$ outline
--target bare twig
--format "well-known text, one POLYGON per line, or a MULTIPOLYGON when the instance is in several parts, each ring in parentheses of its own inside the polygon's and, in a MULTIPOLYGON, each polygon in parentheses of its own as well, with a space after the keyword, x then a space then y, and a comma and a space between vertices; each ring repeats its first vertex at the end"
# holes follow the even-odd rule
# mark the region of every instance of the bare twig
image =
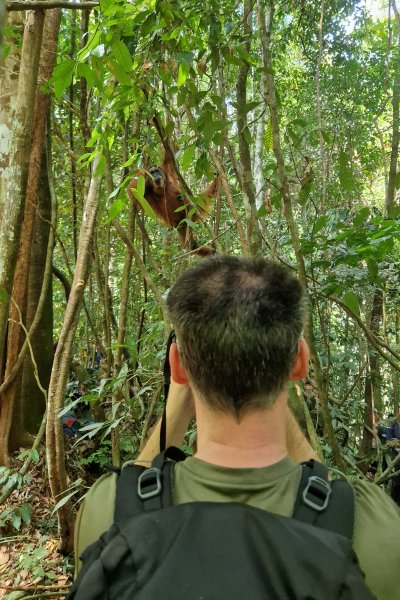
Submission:
POLYGON ((0 584, 0 589, 4 589, 8 592, 13 591, 28 591, 26 592, 39 590, 48 591, 60 591, 68 588, 72 585, 69 582, 68 584, 52 585, 39 585, 35 584, 31 586, 8 586, 0 584))
POLYGON ((394 467, 400 463, 400 451, 397 456, 388 464, 388 466, 384 472, 377 478, 374 481, 375 484, 379 484, 388 479, 390 479, 396 476, 400 476, 395 473, 391 474, 391 472, 393 468, 394 467))
POLYGON ((78 3, 70 2, 67 0, 48 1, 44 0, 22 0, 20 1, 11 1, 6 4, 7 11, 21 11, 31 9, 45 9, 45 10, 57 8, 62 8, 76 10, 85 10, 94 8, 99 6, 99 2, 90 1, 78 3))

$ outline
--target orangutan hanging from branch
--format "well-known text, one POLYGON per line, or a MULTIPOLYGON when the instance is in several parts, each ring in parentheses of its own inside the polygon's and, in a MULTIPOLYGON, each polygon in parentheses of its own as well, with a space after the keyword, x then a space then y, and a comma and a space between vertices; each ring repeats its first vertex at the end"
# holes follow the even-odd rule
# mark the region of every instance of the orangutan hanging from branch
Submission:
MULTIPOLYGON (((147 170, 137 172, 128 186, 128 195, 136 207, 143 209, 140 199, 140 194, 135 193, 140 185, 141 177, 145 178, 143 196, 157 217, 169 228, 175 228, 178 232, 183 247, 201 256, 207 256, 216 252, 209 246, 199 246, 195 239, 193 230, 187 223, 188 218, 196 223, 208 216, 211 202, 215 196, 217 188, 217 178, 207 188, 200 193, 201 205, 194 205, 189 201, 178 180, 175 165, 175 158, 169 145, 165 143, 162 139, 165 149, 165 158, 160 167, 151 167, 147 170)), ((158 121, 156 127, 159 132, 158 121)))

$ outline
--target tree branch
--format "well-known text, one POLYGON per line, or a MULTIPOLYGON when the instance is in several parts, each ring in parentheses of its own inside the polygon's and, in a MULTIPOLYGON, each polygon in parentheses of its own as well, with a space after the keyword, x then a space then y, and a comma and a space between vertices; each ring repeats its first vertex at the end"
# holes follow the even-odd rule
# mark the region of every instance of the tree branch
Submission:
POLYGON ((52 1, 40 0, 12 0, 6 4, 7 11, 21 11, 31 9, 46 9, 62 8, 76 10, 84 10, 94 8, 99 6, 99 2, 91 1, 78 3, 70 2, 67 0, 56 0, 52 1))

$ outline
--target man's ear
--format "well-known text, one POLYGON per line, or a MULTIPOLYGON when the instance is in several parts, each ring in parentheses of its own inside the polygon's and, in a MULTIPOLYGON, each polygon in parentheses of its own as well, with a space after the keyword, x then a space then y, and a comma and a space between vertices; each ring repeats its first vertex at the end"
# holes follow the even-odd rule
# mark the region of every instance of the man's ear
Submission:
POLYGON ((178 348, 176 343, 172 343, 170 347, 169 356, 170 365, 171 369, 171 375, 172 379, 175 383, 182 384, 188 384, 188 378, 185 370, 181 362, 178 348))
POLYGON ((308 375, 309 361, 309 349, 307 343, 304 339, 300 339, 298 343, 298 348, 296 357, 293 365, 291 371, 289 379, 292 381, 296 380, 300 380, 308 375))

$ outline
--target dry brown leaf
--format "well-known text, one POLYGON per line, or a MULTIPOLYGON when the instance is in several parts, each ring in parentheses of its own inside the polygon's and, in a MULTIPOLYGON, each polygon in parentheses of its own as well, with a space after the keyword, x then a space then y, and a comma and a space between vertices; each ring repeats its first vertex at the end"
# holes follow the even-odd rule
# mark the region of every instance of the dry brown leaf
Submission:
POLYGON ((0 551, 0 565, 5 565, 9 560, 10 556, 9 554, 2 551, 1 553, 0 551))

